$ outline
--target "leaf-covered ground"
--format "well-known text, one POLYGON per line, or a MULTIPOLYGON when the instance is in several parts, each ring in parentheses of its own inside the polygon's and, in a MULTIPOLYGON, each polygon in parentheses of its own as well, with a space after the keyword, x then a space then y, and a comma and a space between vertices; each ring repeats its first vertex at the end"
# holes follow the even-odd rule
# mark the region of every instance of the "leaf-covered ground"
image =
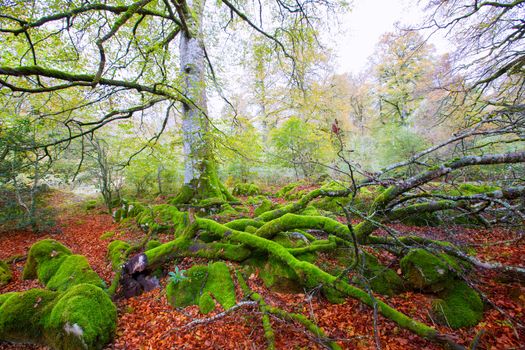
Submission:
MULTIPOLYGON (((188 328, 184 326, 196 318, 203 318, 196 305, 182 310, 175 310, 169 306, 161 288, 134 298, 117 300, 119 315, 116 338, 107 349, 264 349, 266 344, 259 311, 249 307, 240 309, 217 321, 188 328)), ((51 204, 59 209, 58 225, 51 233, 37 234, 25 231, 0 233, 0 259, 5 259, 18 254, 25 255, 33 243, 44 238, 53 238, 63 243, 76 253, 85 255, 96 272, 109 283, 112 276, 111 266, 106 257, 106 245, 114 238, 137 241, 141 238, 141 232, 132 228, 118 228, 111 217, 98 208, 87 211, 71 195, 55 194, 51 204), (107 230, 116 232, 114 237, 107 239, 100 238, 107 230)), ((375 349, 372 310, 351 298, 341 305, 330 304, 325 299, 307 293, 293 294, 276 293, 266 289, 257 274, 252 274, 248 280, 250 287, 262 295, 268 303, 286 310, 305 314, 315 321, 345 349, 375 349)), ((522 328, 516 327, 494 308, 487 307, 482 321, 477 327, 455 331, 442 326, 435 325, 441 332, 450 334, 459 343, 467 345, 481 329, 485 331, 479 347, 483 349, 525 349, 525 333, 522 328)), ((505 283, 492 274, 483 272, 475 280, 477 287, 482 291, 517 324, 525 324, 525 288, 517 283, 505 283)), ((461 228, 426 228, 397 225, 396 229, 428 237, 445 239, 455 242, 479 244, 507 240, 515 237, 513 232, 502 230, 477 230, 461 228)), ((438 349, 441 347, 400 328, 394 323, 379 316, 378 327, 382 349, 438 349)), ((301 326, 272 319, 276 335, 276 344, 279 349, 309 349, 322 348, 301 326)), ((420 293, 407 292, 390 298, 382 298, 396 308, 414 318, 430 325, 434 324, 429 312, 431 297, 420 293)), ((525 243, 511 243, 476 247, 480 258, 515 265, 525 266, 525 243)), ((0 293, 25 290, 39 286, 38 281, 21 281, 24 260, 11 265, 14 277, 13 281, 0 289, 0 293)), ((0 349, 46 349, 35 345, 8 344, 0 341, 0 349)), ((205 260, 185 258, 178 266, 184 270, 205 260)), ((386 261, 392 257, 385 254, 379 258, 386 261)), ((164 288, 168 280, 164 279, 160 282, 164 288)), ((166 241, 170 239, 166 234, 160 237, 166 241)), ((326 256, 326 263, 330 263, 330 257, 326 256)), ((243 298, 238 289, 238 298, 243 298)))

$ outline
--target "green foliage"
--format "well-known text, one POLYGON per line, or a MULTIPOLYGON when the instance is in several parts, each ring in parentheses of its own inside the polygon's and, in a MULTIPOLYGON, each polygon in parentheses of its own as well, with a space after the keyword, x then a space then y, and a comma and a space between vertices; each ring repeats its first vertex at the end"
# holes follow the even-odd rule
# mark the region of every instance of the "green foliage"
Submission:
POLYGON ((441 299, 434 300, 432 304, 432 312, 437 321, 454 329, 473 326, 477 325, 482 318, 483 314, 483 304, 477 292, 471 288, 463 281, 454 281, 443 294, 441 299))
POLYGON ((179 268, 180 267, 176 266, 174 271, 171 271, 168 273, 169 277, 169 281, 174 284, 177 284, 187 278, 185 275, 186 270, 179 270, 179 268))
POLYGON ((325 163, 332 159, 333 155, 332 146, 326 133, 313 127, 312 124, 307 123, 297 117, 291 117, 278 128, 271 131, 271 144, 274 153, 273 158, 274 162, 284 167, 293 169, 297 178, 299 175, 306 177, 322 174, 325 168, 319 166, 319 163, 325 163))
POLYGON ((86 258, 81 255, 70 255, 63 260, 55 274, 50 279, 46 284, 47 289, 59 291, 64 291, 75 285, 87 283, 104 289, 106 288, 106 284, 90 266, 86 258))

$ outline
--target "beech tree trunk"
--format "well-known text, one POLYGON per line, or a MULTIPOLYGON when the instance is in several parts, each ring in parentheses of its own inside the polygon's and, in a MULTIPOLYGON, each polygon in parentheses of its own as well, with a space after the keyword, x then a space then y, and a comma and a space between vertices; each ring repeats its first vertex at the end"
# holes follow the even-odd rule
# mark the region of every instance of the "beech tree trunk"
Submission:
POLYGON ((187 1, 186 30, 181 31, 180 48, 180 63, 183 80, 184 93, 190 102, 183 103, 183 118, 182 122, 183 140, 183 150, 185 166, 184 171, 184 185, 175 202, 180 203, 186 203, 202 199, 215 197, 226 200, 231 200, 231 196, 220 182, 213 154, 212 140, 209 134, 209 123, 207 109, 206 84, 205 80, 206 58, 204 46, 201 33, 203 13, 205 0, 187 1))

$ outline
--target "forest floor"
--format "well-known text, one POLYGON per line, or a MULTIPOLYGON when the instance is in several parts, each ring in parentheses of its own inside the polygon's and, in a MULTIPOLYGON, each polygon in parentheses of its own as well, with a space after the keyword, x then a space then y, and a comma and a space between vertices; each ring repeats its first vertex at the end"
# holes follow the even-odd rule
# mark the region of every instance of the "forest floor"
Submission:
MULTIPOLYGON (((266 345, 260 312, 253 308, 242 308, 216 321, 187 328, 186 324, 197 318, 203 318, 197 306, 188 307, 183 310, 175 310, 168 303, 164 293, 167 277, 161 280, 162 287, 134 298, 117 300, 118 322, 115 339, 106 349, 263 349, 266 345)), ((40 239, 51 238, 60 241, 76 253, 85 255, 96 272, 109 284, 113 274, 110 263, 106 257, 107 247, 112 238, 137 242, 143 233, 135 228, 123 228, 114 223, 111 217, 100 208, 89 210, 83 209, 82 199, 70 194, 56 192, 50 199, 50 205, 57 209, 57 226, 48 233, 35 234, 29 231, 16 231, 0 233, 0 260, 19 254, 26 254, 31 245, 40 239), (114 231, 115 235, 107 240, 100 237, 107 231, 114 231)), ((525 349, 525 331, 516 324, 525 325, 525 286, 517 283, 505 283, 490 273, 478 271, 472 282, 496 304, 507 316, 492 307, 486 307, 482 321, 475 327, 455 331, 443 326, 435 325, 429 313, 431 297, 422 293, 407 292, 391 297, 379 297, 399 310, 452 336, 458 343, 468 345, 480 330, 484 330, 478 349, 525 349)), ((345 349, 375 349, 373 318, 373 310, 350 298, 341 305, 331 304, 321 297, 306 293, 290 294, 273 292, 266 288, 257 274, 252 274, 248 280, 250 287, 264 297, 268 303, 286 310, 305 314, 315 321, 345 349)), ((414 233, 427 237, 440 238, 476 245, 477 257, 507 264, 525 266, 525 242, 509 244, 487 245, 483 244, 510 239, 514 236, 514 232, 502 230, 478 230, 456 227, 448 229, 397 225, 398 231, 414 233)), ((377 328, 382 349, 440 349, 441 347, 398 327, 395 323, 379 316, 377 328)), ((322 348, 301 326, 273 319, 272 324, 276 334, 277 349, 313 349, 322 348)), ((0 293, 25 290, 41 286, 38 281, 25 281, 21 279, 24 261, 11 264, 14 280, 0 289, 0 293)), ((0 349, 47 349, 41 346, 33 345, 10 344, 0 341, 0 349)), ((187 258, 178 262, 179 269, 186 269, 196 263, 205 263, 203 259, 187 258)), ((159 235, 162 241, 170 240, 169 235, 159 235)), ((219 306, 217 310, 208 317, 221 311, 219 306)))

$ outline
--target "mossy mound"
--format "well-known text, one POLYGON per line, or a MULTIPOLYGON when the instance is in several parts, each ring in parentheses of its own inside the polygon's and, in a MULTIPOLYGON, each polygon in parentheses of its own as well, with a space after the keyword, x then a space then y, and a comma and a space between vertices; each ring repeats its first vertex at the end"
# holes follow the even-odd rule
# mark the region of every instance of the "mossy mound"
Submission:
POLYGON ((81 255, 71 255, 65 258, 57 271, 46 284, 47 289, 59 291, 64 291, 75 285, 82 284, 91 284, 103 289, 107 287, 105 283, 90 266, 86 258, 81 255))
POLYGON ((105 282, 93 271, 85 257, 80 255, 73 255, 69 249, 58 242, 50 239, 45 239, 34 244, 29 251, 27 262, 25 266, 23 275, 25 279, 32 279, 36 277, 50 290, 63 291, 75 285, 86 283, 92 284, 101 288, 106 288, 105 282))
POLYGON ((9 265, 5 262, 0 260, 0 286, 3 286, 7 284, 11 281, 12 277, 12 274, 9 265))
POLYGON ((48 317, 55 301, 59 293, 42 289, 32 289, 28 291, 17 293, 9 293, 9 296, 5 299, 0 307, 0 339, 13 342, 27 342, 39 344, 46 344, 46 338, 43 325, 43 320, 48 317))
POLYGON ((145 229, 150 229, 155 232, 172 231, 176 235, 182 232, 187 226, 189 222, 188 214, 180 211, 175 206, 167 204, 163 204, 161 205, 157 205, 150 208, 143 208, 142 211, 138 212, 133 216, 129 212, 129 217, 134 217, 138 225, 145 229))
POLYGON ((40 289, 34 289, 24 292, 0 295, 0 339, 15 342, 28 342, 48 345, 55 349, 73 350, 80 349, 101 349, 112 339, 116 326, 116 308, 111 301, 108 295, 100 288, 91 284, 79 284, 63 292, 56 292, 40 289))
POLYGON ((483 304, 478 293, 468 286, 465 282, 455 280, 442 295, 442 298, 434 300, 432 304, 432 313, 435 319, 440 323, 448 326, 454 329, 473 326, 477 325, 483 317, 483 304))
POLYGON ((251 196, 260 194, 260 190, 258 186, 252 183, 239 183, 234 186, 232 193, 233 195, 246 196, 251 196))
POLYGON ((56 349, 101 349, 111 341, 116 327, 116 308, 108 295, 102 288, 106 287, 104 281, 92 270, 84 256, 72 254, 68 248, 53 240, 47 239, 35 243, 30 249, 24 272, 24 278, 38 278, 48 289, 33 289, 25 292, 0 294, 0 340, 30 343, 44 344, 56 349))
POLYGON ((252 197, 248 199, 247 203, 255 206, 254 213, 255 217, 256 217, 264 213, 273 209, 274 208, 274 204, 267 198, 263 196, 255 196, 257 197, 252 197))
POLYGON ((405 279, 413 288, 435 292, 443 290, 450 283, 454 276, 449 267, 451 264, 454 269, 457 266, 451 257, 443 253, 437 256, 423 249, 412 249, 401 259, 400 264, 405 279))
POLYGON ((365 260, 363 274, 370 286, 372 290, 378 293, 389 296, 395 295, 403 291, 405 288, 403 280, 391 269, 381 264, 375 256, 367 253, 364 254, 365 260))
POLYGON ((44 319, 46 335, 49 344, 58 349, 100 349, 110 342, 116 329, 117 311, 115 306, 107 294, 101 289, 91 284, 79 284, 69 289, 59 297, 49 316, 44 319))
POLYGON ((267 287, 275 291, 289 293, 295 293, 303 291, 302 285, 299 281, 299 277, 290 267, 278 260, 270 256, 264 263, 260 264, 260 271, 259 275, 267 287))
POLYGON ((113 271, 118 271, 125 262, 126 258, 126 252, 130 247, 129 243, 119 240, 113 240, 108 246, 108 257, 111 262, 113 271))
POLYGON ((56 273, 64 259, 73 253, 69 249, 57 241, 49 239, 44 239, 32 245, 29 251, 27 261, 24 268, 23 277, 25 279, 33 279, 38 278, 44 285, 56 273))
POLYGON ((197 265, 187 270, 185 279, 176 283, 172 281, 168 284, 166 291, 168 302, 174 307, 186 307, 192 305, 199 305, 200 311, 204 314, 208 313, 215 309, 215 300, 225 309, 230 308, 236 304, 235 292, 235 288, 227 265, 223 262, 216 262, 207 266, 197 265))

